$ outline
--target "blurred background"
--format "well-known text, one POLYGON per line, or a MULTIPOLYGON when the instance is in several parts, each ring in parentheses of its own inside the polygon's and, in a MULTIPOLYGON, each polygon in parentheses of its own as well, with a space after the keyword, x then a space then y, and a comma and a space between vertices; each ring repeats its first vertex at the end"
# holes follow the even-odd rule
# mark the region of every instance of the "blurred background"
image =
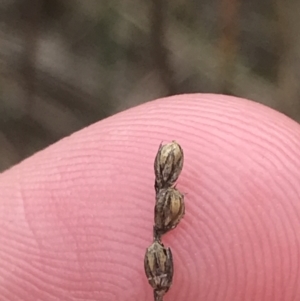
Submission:
POLYGON ((112 0, 108 1, 90 0, 0 0, 0 172, 65 136, 90 124, 130 107, 160 97, 182 93, 204 92, 221 93, 245 97, 272 107, 299 121, 300 117, 300 92, 299 88, 300 70, 300 1, 292 0, 171 0, 112 0))

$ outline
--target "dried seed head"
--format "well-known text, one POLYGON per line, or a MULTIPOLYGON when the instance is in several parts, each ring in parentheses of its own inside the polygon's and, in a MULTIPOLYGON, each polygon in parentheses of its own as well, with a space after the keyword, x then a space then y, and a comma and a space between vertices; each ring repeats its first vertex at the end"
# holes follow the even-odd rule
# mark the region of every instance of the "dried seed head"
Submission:
POLYGON ((173 263, 171 250, 169 248, 165 248, 162 243, 158 242, 159 241, 154 241, 152 245, 146 250, 144 261, 144 266, 146 275, 148 279, 149 284, 153 287, 156 300, 160 300, 164 294, 168 291, 172 283, 173 273, 173 263))
POLYGON ((185 211, 184 197, 177 189, 173 188, 164 189, 159 191, 156 198, 155 213, 155 225, 154 227, 157 234, 157 237, 176 227, 184 215, 185 211))
POLYGON ((182 169, 183 163, 183 152, 181 146, 176 142, 174 141, 165 145, 160 145, 158 152, 155 159, 154 166, 156 180, 155 181, 155 188, 156 192, 163 188, 168 188, 174 185, 177 180, 182 169))

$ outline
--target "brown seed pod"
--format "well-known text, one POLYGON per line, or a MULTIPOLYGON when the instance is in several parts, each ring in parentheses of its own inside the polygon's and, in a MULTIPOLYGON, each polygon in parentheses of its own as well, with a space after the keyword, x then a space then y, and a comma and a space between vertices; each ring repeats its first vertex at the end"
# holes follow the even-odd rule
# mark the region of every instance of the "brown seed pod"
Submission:
POLYGON ((159 149, 156 156, 154 164, 155 178, 156 176, 155 183, 155 188, 156 192, 164 188, 168 188, 174 185, 178 178, 183 166, 183 161, 184 157, 182 147, 176 142, 174 141, 164 145, 160 145, 159 149))
POLYGON ((172 229, 176 227, 184 215, 185 214, 185 210, 184 197, 177 189, 173 188, 164 189, 159 191, 156 198, 156 203, 154 213, 155 215, 154 220, 155 224, 154 229, 154 234, 159 240, 161 235, 172 229))
POLYGON ((165 248, 162 243, 158 242, 159 241, 154 241, 152 245, 148 248, 147 248, 144 260, 144 266, 146 275, 148 279, 149 284, 153 287, 154 291, 154 296, 155 300, 162 300, 163 295, 168 291, 172 283, 173 273, 173 263, 172 254, 170 248, 165 248))

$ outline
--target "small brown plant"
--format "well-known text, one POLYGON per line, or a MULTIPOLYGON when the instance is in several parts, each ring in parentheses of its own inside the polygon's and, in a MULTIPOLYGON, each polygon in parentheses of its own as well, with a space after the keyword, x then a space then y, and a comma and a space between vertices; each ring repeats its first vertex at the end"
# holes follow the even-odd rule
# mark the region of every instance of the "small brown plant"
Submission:
POLYGON ((154 301, 163 301, 163 297, 170 287, 172 283, 173 275, 173 262, 171 248, 165 248, 161 241, 161 236, 170 230, 175 228, 185 214, 184 196, 175 188, 175 184, 181 172, 183 165, 183 152, 181 147, 177 142, 173 142, 160 146, 154 161, 155 181, 156 202, 154 212, 154 226, 153 228, 154 240, 151 246, 147 248, 144 261, 145 272, 149 283, 152 287, 154 291, 154 301))

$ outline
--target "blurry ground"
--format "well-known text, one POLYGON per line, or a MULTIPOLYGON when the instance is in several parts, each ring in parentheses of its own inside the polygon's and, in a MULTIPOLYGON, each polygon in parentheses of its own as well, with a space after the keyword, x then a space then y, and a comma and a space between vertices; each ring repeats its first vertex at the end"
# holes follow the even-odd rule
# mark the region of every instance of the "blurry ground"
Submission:
POLYGON ((57 140, 94 122, 130 107, 159 97, 181 93, 200 92, 224 93, 248 98, 265 104, 278 110, 299 121, 300 117, 300 92, 298 82, 300 78, 300 1, 266 0, 189 0, 143 0, 139 1, 125 0, 102 1, 94 0, 0 0, 0 171, 5 169, 57 140))

